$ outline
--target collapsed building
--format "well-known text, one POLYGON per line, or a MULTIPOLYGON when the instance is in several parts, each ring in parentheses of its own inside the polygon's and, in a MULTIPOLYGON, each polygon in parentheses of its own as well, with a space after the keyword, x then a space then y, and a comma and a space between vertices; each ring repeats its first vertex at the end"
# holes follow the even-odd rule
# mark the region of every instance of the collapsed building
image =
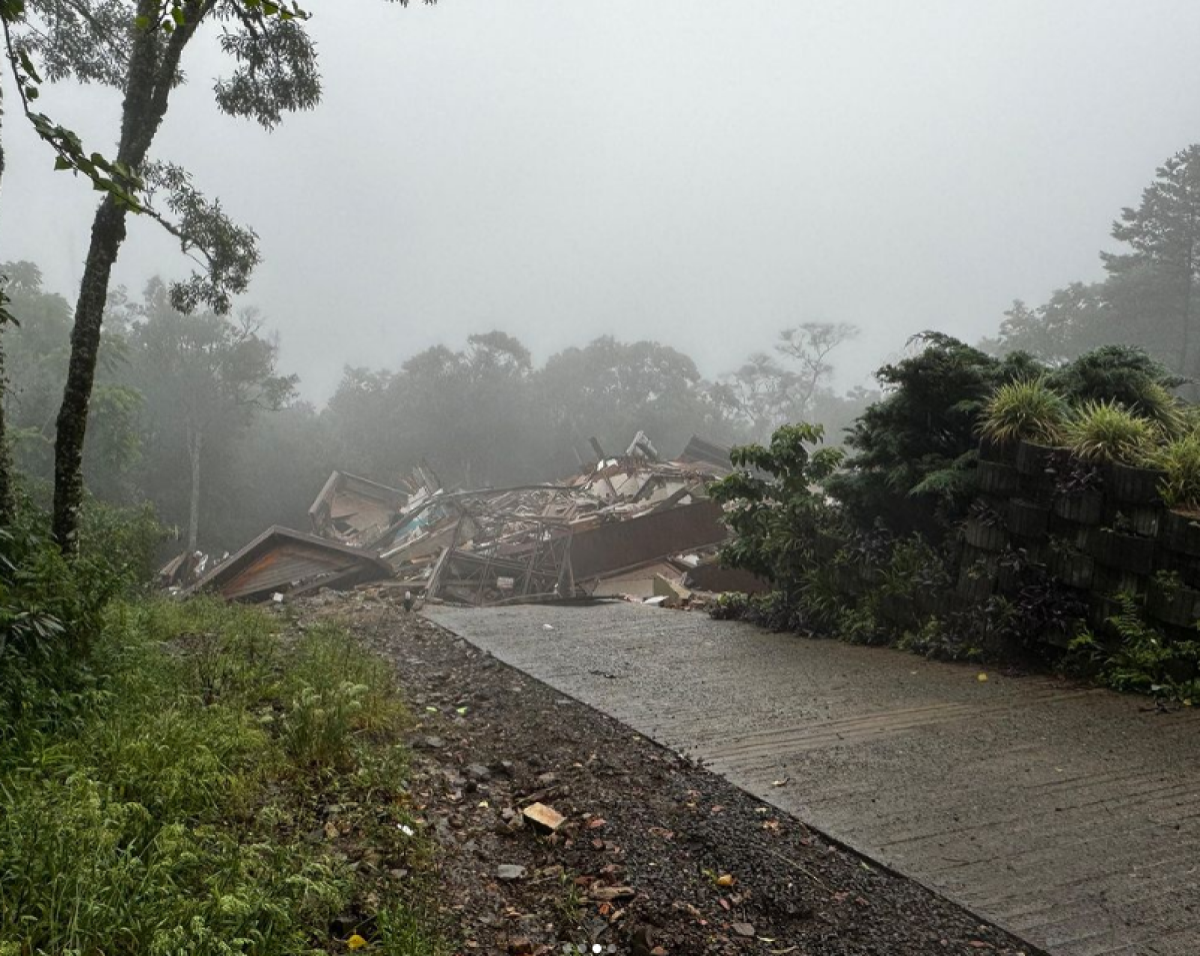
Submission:
POLYGON ((301 595, 322 588, 343 589, 372 582, 434 601, 478 606, 616 596, 661 603, 686 602, 690 582, 709 591, 758 589, 756 579, 718 567, 714 555, 729 534, 719 505, 707 495, 710 484, 731 472, 730 450, 694 436, 678 459, 663 461, 648 438, 640 431, 623 455, 609 458, 593 439, 598 460, 564 481, 500 489, 446 490, 433 470, 421 465, 395 487, 339 471, 333 473, 310 508, 311 534, 274 526, 234 554, 216 563, 176 559, 169 567, 198 566, 202 573, 184 589, 189 593, 211 591, 231 600, 263 600, 282 594, 301 595))

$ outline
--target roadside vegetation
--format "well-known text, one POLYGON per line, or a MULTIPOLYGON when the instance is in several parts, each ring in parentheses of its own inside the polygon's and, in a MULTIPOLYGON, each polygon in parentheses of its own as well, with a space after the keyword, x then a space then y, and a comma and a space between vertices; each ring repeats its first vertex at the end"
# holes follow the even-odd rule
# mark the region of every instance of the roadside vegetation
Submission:
POLYGON ((714 613, 777 628, 871 644, 890 644, 942 659, 1009 662, 1059 669, 1121 690, 1157 694, 1190 703, 1200 699, 1200 424, 1195 406, 1171 395, 1180 380, 1137 348, 1106 346, 1055 368, 1020 352, 996 359, 942 334, 922 336, 917 353, 878 373, 888 394, 859 417, 848 440, 849 454, 820 448, 821 428, 798 424, 778 430, 769 444, 735 449, 736 472, 712 491, 726 506, 735 538, 723 551, 724 563, 751 571, 772 583, 771 592, 754 598, 727 595, 714 613))
POLYGON ((30 522, 0 532, 0 679, 5 710, 0 736, 0 954, 15 956, 44 953, 167 954, 284 954, 341 952, 367 945, 373 953, 426 955, 443 951, 432 915, 429 847, 412 819, 406 789, 405 710, 394 689, 390 668, 333 625, 299 630, 279 614, 204 600, 173 602, 137 594, 139 556, 121 548, 87 548, 69 565, 44 533, 30 522))

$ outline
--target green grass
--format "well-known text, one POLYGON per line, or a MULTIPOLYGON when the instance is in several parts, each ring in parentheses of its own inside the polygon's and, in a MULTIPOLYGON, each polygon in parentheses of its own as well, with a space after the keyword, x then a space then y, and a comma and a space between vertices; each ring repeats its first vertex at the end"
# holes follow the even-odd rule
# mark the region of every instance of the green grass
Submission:
POLYGON ((332 920, 351 914, 374 952, 403 956, 443 952, 428 912, 429 888, 419 876, 394 879, 388 873, 428 871, 429 849, 422 839, 404 836, 398 825, 410 822, 404 788, 406 755, 398 740, 406 718, 385 663, 367 654, 339 629, 324 626, 293 635, 266 612, 202 601, 179 604, 155 601, 111 606, 95 656, 91 683, 68 708, 56 707, 49 718, 35 707, 0 740, 0 956, 162 954, 289 954, 347 951, 330 929, 332 920), (330 805, 338 806, 335 837, 325 830, 330 805))

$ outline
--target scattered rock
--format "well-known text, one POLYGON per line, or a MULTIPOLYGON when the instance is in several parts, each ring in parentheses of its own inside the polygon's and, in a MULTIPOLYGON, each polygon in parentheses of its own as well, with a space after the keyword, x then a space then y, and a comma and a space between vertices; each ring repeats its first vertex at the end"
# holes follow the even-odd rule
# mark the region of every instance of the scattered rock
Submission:
POLYGON ((522 813, 525 818, 539 828, 547 832, 556 832, 566 819, 554 809, 541 803, 533 803, 523 809, 522 813))
MULTIPOLYGON (((592 956, 594 946, 632 956, 729 956, 777 953, 798 956, 902 956, 939 952, 1017 956, 1023 947, 917 887, 888 874, 870 876, 870 907, 853 903, 868 887, 861 860, 848 852, 833 852, 821 838, 701 769, 700 763, 659 749, 625 727, 481 654, 416 616, 397 616, 382 627, 377 607, 353 622, 362 639, 394 658, 414 711, 437 707, 414 737, 412 771, 394 798, 411 803, 413 827, 438 845, 440 889, 454 902, 453 923, 464 956, 559 956, 568 945, 592 956), (469 704, 474 710, 477 720, 456 720, 454 707, 469 704), (536 803, 556 815, 538 823, 536 803), (832 895, 839 887, 848 890, 840 903, 832 895)), ((316 802, 312 822, 298 822, 298 834, 320 846, 350 849, 356 864, 367 865, 354 843, 367 837, 349 804, 339 813, 328 796, 316 802), (326 821, 344 831, 338 841, 325 841, 326 821)), ((376 871, 387 881, 408 881, 406 840, 383 852, 376 871)), ((343 941, 359 927, 343 923, 334 937, 343 941)))
POLYGON ((466 776, 470 779, 477 781, 483 781, 491 778, 491 771, 485 766, 477 763, 468 765, 465 769, 466 776))
POLYGON ((593 888, 589 893, 590 897, 595 900, 601 902, 611 902, 620 899, 630 898, 635 895, 635 891, 632 887, 626 886, 614 886, 606 887, 602 886, 593 888))

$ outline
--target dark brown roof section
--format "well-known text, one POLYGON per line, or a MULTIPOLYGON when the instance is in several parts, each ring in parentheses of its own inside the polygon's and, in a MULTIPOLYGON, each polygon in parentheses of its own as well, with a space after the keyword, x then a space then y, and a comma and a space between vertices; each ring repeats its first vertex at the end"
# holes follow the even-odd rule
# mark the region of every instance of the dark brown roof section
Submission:
POLYGON ((228 600, 258 601, 267 599, 277 592, 300 594, 321 587, 346 587, 391 576, 392 571, 389 565, 371 552, 278 526, 273 526, 199 579, 189 592, 216 591, 228 600))

